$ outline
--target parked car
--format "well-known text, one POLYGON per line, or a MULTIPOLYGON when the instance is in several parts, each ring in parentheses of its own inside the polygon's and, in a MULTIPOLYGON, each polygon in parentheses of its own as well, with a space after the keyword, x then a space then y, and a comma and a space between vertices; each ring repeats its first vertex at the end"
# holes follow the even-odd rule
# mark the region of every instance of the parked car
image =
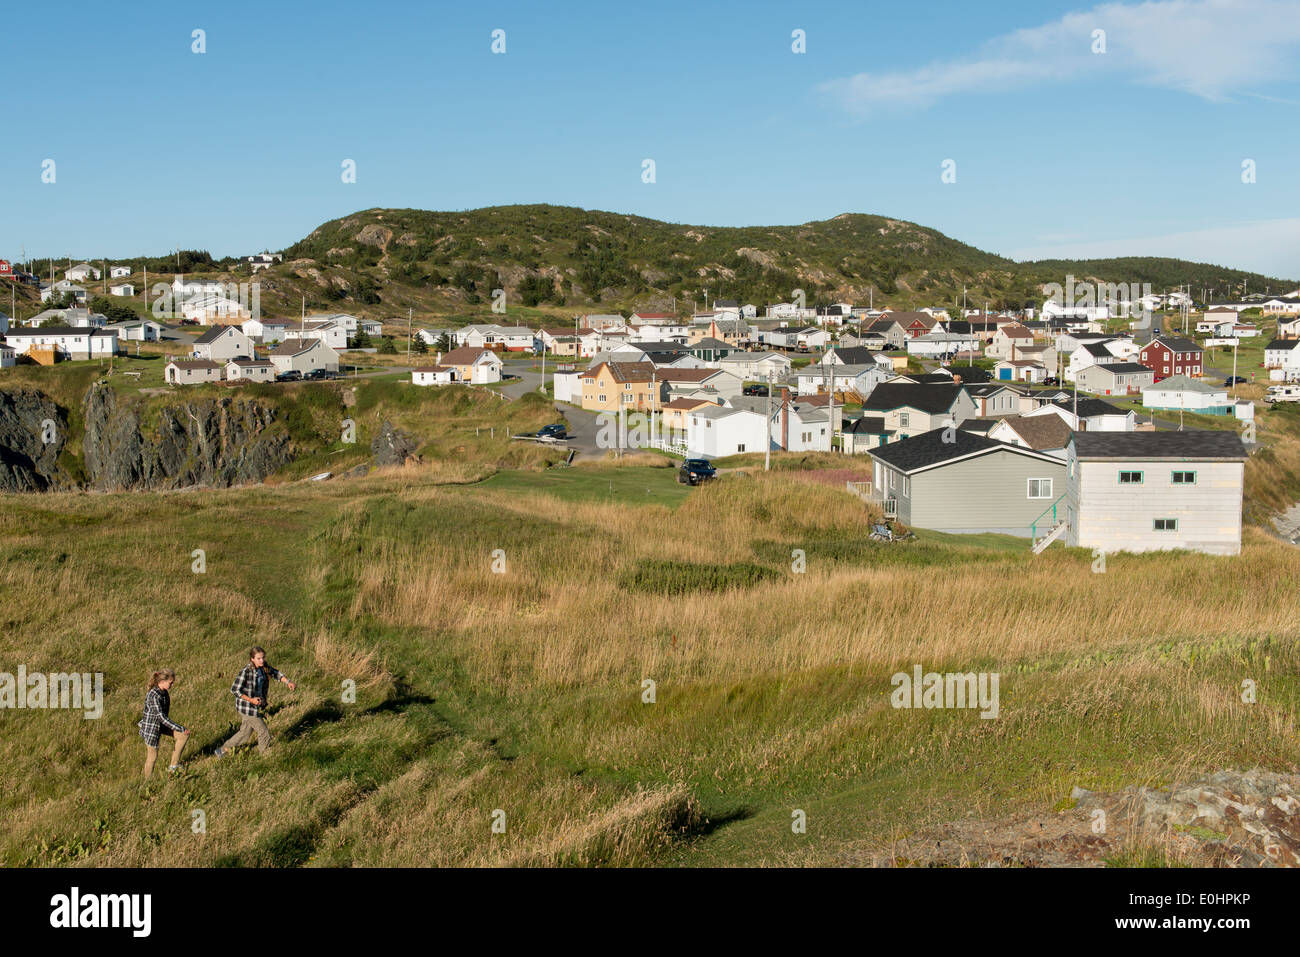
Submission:
POLYGON ((1055 376, 1049 376, 1043 379, 1043 384, 1050 386, 1059 386, 1060 382, 1059 378, 1055 376))
POLYGON ((678 475, 678 482, 694 486, 716 478, 716 468, 704 459, 685 459, 681 465, 678 475))
POLYGON ((751 385, 744 387, 743 394, 749 396, 768 396, 768 387, 764 385, 751 385))
POLYGON ((323 368, 313 368, 301 376, 305 380, 319 380, 329 378, 329 371, 323 368))
POLYGON ((289 370, 284 372, 278 373, 275 377, 275 381, 282 382, 301 380, 303 377, 301 372, 297 370, 289 370))
POLYGON ((1223 386, 1231 386, 1235 384, 1246 384, 1248 381, 1246 377, 1236 376, 1229 376, 1224 379, 1223 386))
POLYGON ((563 439, 567 438, 567 430, 563 423, 558 423, 545 426, 536 433, 536 437, 545 438, 563 439))

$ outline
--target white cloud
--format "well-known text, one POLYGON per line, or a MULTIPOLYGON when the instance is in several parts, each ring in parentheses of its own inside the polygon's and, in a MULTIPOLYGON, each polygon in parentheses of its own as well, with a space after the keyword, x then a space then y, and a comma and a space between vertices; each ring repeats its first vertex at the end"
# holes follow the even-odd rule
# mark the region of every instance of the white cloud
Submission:
POLYGON ((994 93, 1087 77, 1121 77, 1135 83, 1182 91, 1208 100, 1223 101, 1265 83, 1283 81, 1294 75, 1294 58, 1300 50, 1300 4, 1294 0, 1159 0, 1135 5, 1107 3, 1041 26, 1019 30, 989 41, 967 58, 932 63, 917 69, 890 73, 864 73, 819 84, 819 92, 859 116, 885 108, 927 106, 942 98, 959 93, 994 93), (1106 53, 1093 54, 1093 30, 1105 30, 1106 53))
POLYGON ((1258 272, 1268 275, 1294 279, 1300 276, 1300 218, 1288 218, 1162 235, 1033 246, 1005 253, 1008 257, 1017 260, 1106 258, 1128 256, 1170 257, 1258 272))

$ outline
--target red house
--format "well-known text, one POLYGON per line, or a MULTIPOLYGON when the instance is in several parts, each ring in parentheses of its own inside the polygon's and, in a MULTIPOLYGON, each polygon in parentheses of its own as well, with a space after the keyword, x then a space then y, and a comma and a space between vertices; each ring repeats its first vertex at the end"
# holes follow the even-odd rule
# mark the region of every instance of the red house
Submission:
POLYGON ((895 320, 903 328, 906 335, 911 338, 919 337, 932 331, 937 326, 937 320, 929 314, 917 311, 905 311, 903 312, 888 312, 881 318, 895 320))
POLYGON ((1195 343, 1185 338, 1157 336, 1139 351, 1139 362, 1154 372, 1154 379, 1158 382, 1170 376, 1179 375, 1198 377, 1202 375, 1203 350, 1195 343))

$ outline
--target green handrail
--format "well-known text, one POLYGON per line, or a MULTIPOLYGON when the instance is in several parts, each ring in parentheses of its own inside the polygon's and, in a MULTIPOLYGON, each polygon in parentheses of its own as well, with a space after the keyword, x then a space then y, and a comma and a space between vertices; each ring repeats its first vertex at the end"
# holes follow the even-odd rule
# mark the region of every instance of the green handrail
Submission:
POLYGON ((1051 513, 1053 526, 1057 525, 1057 511, 1059 503, 1065 498, 1068 493, 1064 493, 1055 500, 1038 516, 1031 522, 1031 541, 1037 538, 1036 527, 1039 521, 1049 512, 1051 513))

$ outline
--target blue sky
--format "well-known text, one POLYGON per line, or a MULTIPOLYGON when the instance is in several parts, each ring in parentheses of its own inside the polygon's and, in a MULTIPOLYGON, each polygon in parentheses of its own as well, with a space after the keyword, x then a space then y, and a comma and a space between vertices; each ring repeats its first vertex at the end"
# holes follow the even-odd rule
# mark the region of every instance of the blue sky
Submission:
POLYGON ((1300 0, 1200 0, 1092 5, 1008 0, 997 3, 530 3, 226 3, 188 12, 175 3, 55 4, 0 37, 13 107, 0 153, 0 256, 106 257, 162 253, 178 245, 225 255, 283 248, 326 220, 373 206, 451 209, 524 202, 564 203, 709 226, 798 223, 848 212, 878 213, 934 227, 955 238, 1009 256, 1173 255, 1300 278, 1300 0), (505 30, 506 53, 491 53, 493 29, 505 30), (343 160, 356 161, 356 183, 341 182, 343 160), (791 52, 795 29, 806 31, 806 54, 791 52), (56 162, 56 183, 40 182, 45 159, 56 162), (945 159, 956 162, 956 183, 940 182, 945 159), (206 53, 191 53, 195 29, 206 31, 206 53), (1106 52, 1092 53, 1094 29, 1106 30, 1106 52), (641 182, 645 158, 656 161, 656 182, 641 182), (1256 182, 1241 182, 1246 159, 1255 160, 1256 182))

